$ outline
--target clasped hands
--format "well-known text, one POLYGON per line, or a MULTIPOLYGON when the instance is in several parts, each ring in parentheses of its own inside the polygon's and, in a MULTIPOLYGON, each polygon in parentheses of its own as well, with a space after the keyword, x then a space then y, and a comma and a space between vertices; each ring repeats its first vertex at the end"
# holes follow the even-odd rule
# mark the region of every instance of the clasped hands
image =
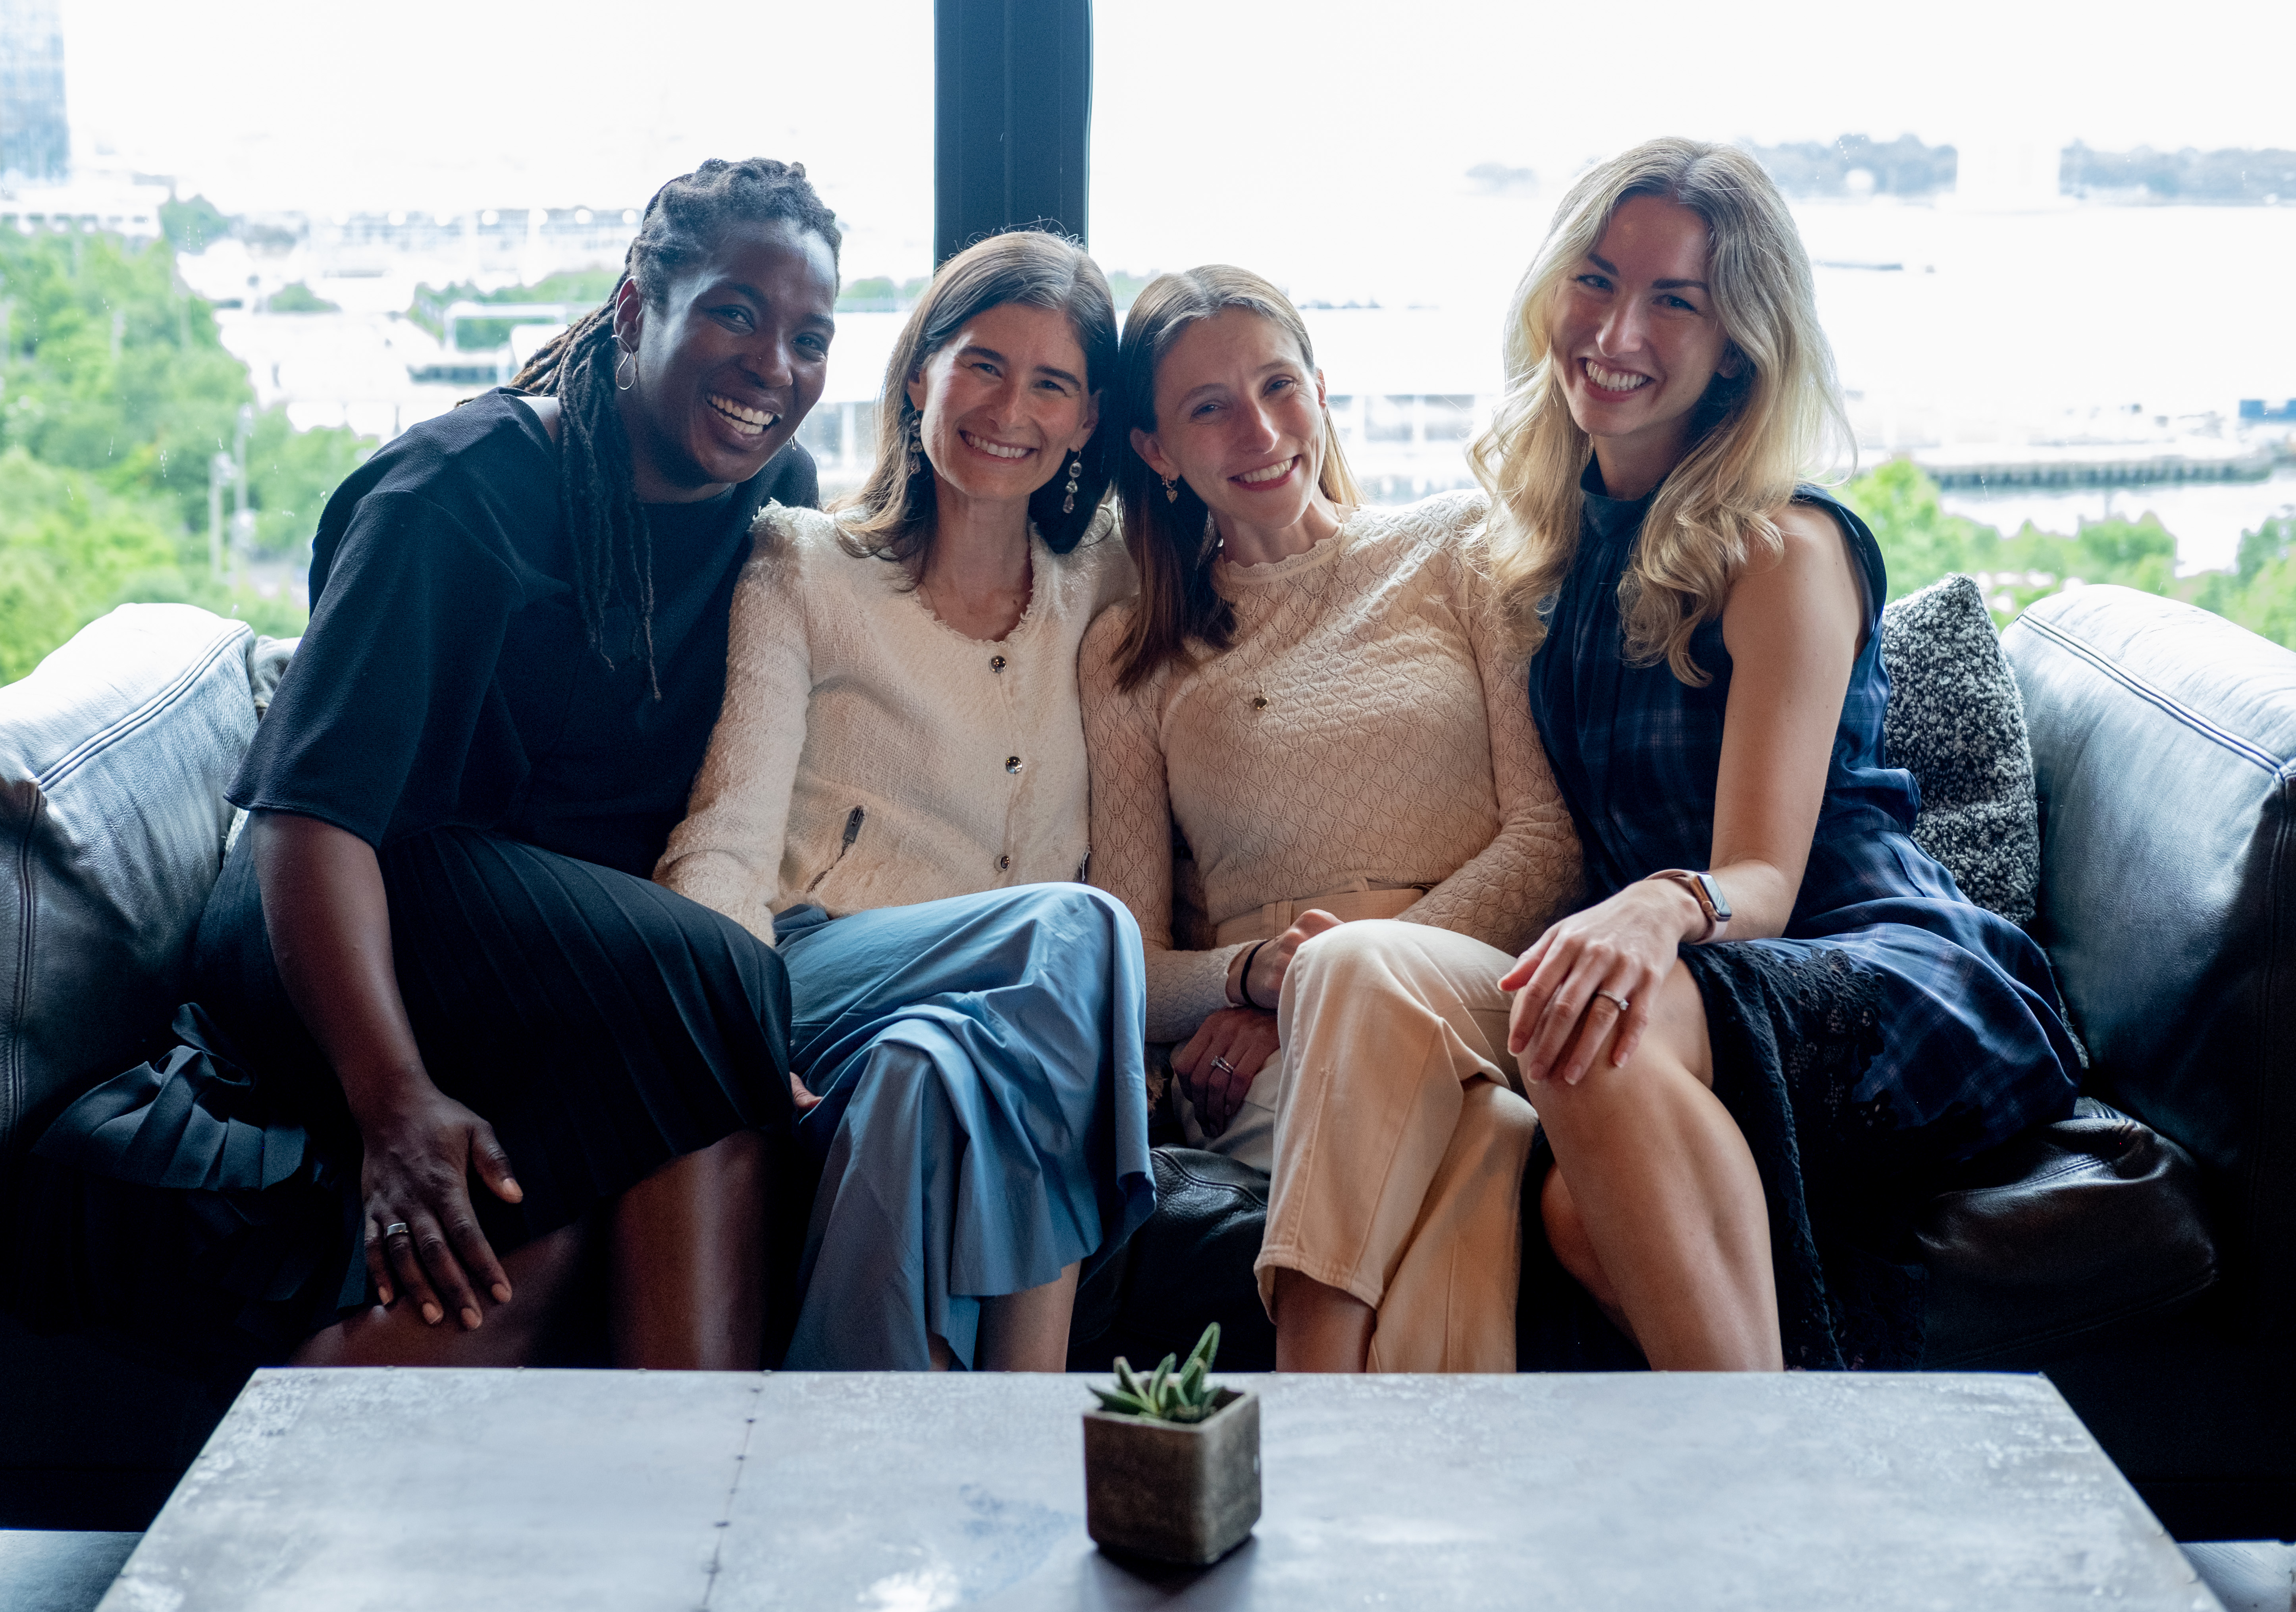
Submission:
POLYGON ((1230 966, 1226 994, 1234 1005, 1210 1014, 1192 1038, 1175 1051, 1170 1063, 1206 1136, 1216 1137, 1222 1133, 1243 1102, 1254 1079, 1278 1048, 1275 1007, 1293 955, 1307 940, 1337 926, 1341 921, 1330 912, 1311 909, 1278 935, 1259 945, 1239 951, 1230 966))

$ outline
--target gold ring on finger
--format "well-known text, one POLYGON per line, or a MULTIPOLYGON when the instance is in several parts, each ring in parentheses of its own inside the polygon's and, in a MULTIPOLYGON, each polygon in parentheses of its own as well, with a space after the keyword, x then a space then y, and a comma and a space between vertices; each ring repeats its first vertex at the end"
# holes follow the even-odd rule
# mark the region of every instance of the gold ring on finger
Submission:
POLYGON ((1611 1003, 1622 1016, 1630 1010, 1631 1004, 1628 999, 1621 995, 1604 990, 1598 990, 1594 993, 1596 997, 1611 1003))

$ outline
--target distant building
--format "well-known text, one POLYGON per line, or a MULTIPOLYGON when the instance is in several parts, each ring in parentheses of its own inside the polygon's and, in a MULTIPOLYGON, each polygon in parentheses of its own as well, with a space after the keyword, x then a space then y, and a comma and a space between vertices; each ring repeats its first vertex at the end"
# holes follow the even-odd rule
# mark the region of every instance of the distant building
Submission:
POLYGON ((11 185, 20 182, 58 182, 70 173, 70 138, 65 105, 62 40, 57 0, 0 0, 0 176, 11 185))

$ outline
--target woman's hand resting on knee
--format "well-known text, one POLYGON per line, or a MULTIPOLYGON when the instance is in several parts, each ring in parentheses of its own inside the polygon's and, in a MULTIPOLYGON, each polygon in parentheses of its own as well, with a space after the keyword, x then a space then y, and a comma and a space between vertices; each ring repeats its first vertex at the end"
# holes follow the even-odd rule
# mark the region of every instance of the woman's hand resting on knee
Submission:
POLYGON ((394 1287, 414 1301, 425 1322, 436 1325, 451 1308, 467 1329, 482 1324, 476 1287, 481 1284, 499 1304, 510 1301, 511 1286, 473 1213, 467 1178, 473 1172, 496 1197, 514 1204, 523 1198, 506 1155, 487 1121, 421 1077, 406 1082, 388 1106, 357 1115, 364 1147, 362 1180, 366 1213, 365 1254, 382 1303, 391 1303, 394 1287))
POLYGON ((1609 1057, 1613 1066, 1626 1064, 1648 1028, 1659 986, 1677 963, 1678 944, 1704 930, 1703 915, 1678 884, 1645 880, 1629 884, 1603 901, 1552 925, 1499 982, 1500 989, 1513 992, 1508 1043, 1527 1085, 1554 1077, 1574 1085, 1585 1076, 1615 1028, 1609 1057))

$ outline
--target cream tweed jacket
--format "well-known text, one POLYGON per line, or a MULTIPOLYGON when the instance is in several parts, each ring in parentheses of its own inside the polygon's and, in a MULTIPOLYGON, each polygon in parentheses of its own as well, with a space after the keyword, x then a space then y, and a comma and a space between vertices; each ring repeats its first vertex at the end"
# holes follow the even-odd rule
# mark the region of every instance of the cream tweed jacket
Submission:
POLYGON ((1079 643, 1094 618, 1136 587, 1133 568, 1105 514, 1070 555, 1054 555, 1032 531, 1033 596, 1019 625, 1001 642, 972 640, 939 621, 898 564, 847 553, 830 514, 774 506, 761 512, 732 607, 726 695, 687 809, 654 873, 657 881, 733 918, 770 943, 775 911, 806 901, 835 915, 1083 876, 1088 851, 1088 783, 1076 670, 1079 643))

